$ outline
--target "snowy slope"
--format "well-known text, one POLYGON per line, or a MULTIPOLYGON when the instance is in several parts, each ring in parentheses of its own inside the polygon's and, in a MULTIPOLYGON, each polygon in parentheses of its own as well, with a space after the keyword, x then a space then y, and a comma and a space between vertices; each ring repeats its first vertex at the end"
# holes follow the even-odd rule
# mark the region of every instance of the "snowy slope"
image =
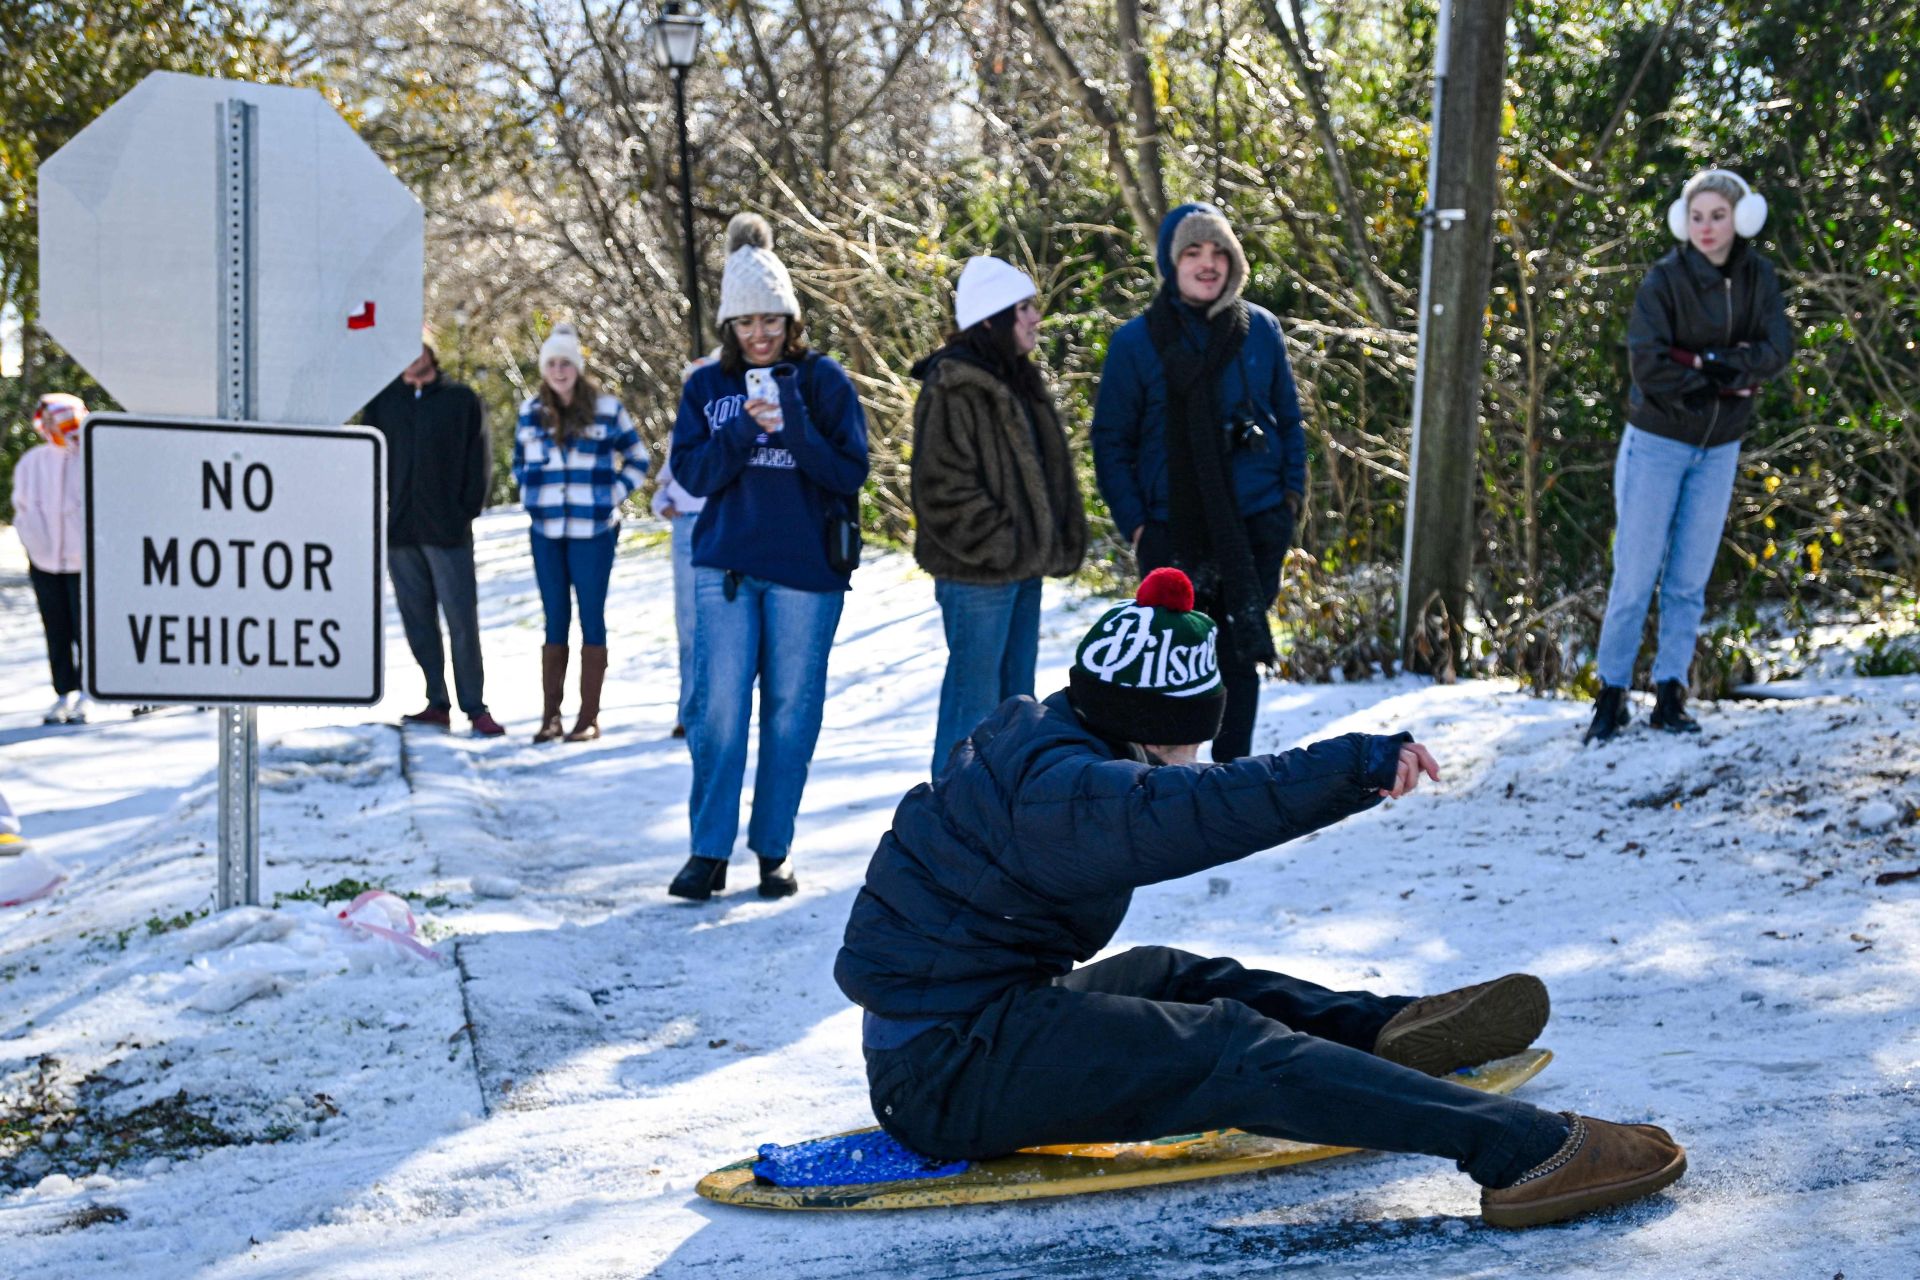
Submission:
MULTIPOLYGON (((895 556, 860 570, 834 653, 826 726, 799 824, 796 899, 761 902, 742 848, 728 896, 704 907, 669 901, 663 887, 685 855, 687 753, 668 736, 675 688, 665 547, 636 532, 616 567, 605 738, 582 746, 532 747, 539 612, 517 515, 484 520, 480 547, 490 702, 514 735, 500 744, 390 728, 420 688, 392 624, 388 704, 364 712, 264 711, 263 825, 269 895, 358 879, 408 896, 444 962, 350 936, 318 902, 184 922, 211 902, 214 744, 211 718, 185 711, 46 730, 38 629, 16 544, 0 531, 0 786, 71 880, 51 900, 0 912, 0 1123, 37 1124, 23 1153, 0 1157, 0 1274, 22 1277, 824 1276, 1112 1276, 1204 1274, 1915 1277, 1920 1256, 1920 881, 1875 885, 1876 872, 1920 867, 1912 684, 1841 682, 1820 698, 1709 707, 1701 740, 1657 740, 1639 727, 1607 751, 1577 745, 1587 708, 1490 685, 1271 686, 1257 746, 1274 749, 1353 729, 1413 729, 1441 758, 1444 784, 1297 844, 1141 894, 1114 947, 1150 942, 1237 956, 1329 984, 1418 993, 1526 967, 1552 987, 1554 1064, 1524 1095, 1543 1105, 1666 1124, 1691 1148, 1692 1172, 1669 1196, 1601 1220, 1516 1235, 1481 1228, 1471 1183, 1433 1159, 1376 1156, 1206 1185, 1030 1205, 872 1216, 755 1215, 694 1198, 697 1177, 756 1146, 868 1123, 856 1019, 829 977, 847 907, 894 802, 926 769, 943 654, 931 583, 895 556)), ((1048 586, 1041 684, 1055 687, 1094 606, 1048 586)))

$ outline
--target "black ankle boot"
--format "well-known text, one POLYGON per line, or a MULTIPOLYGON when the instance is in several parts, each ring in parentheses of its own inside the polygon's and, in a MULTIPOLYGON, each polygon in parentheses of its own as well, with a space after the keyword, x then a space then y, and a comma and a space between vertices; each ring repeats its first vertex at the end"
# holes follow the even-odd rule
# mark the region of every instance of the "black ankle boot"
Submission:
POLYGON ((668 889, 670 895, 696 901, 707 901, 715 893, 725 888, 728 863, 723 860, 708 859, 696 855, 691 857, 672 881, 668 889))
POLYGON ((779 898, 795 894, 799 886, 786 858, 772 859, 761 857, 759 861, 760 873, 758 892, 763 898, 779 898))
POLYGON ((1653 728, 1675 733, 1698 733, 1701 725, 1685 711, 1687 687, 1681 680, 1661 681, 1656 688, 1656 706, 1649 719, 1649 723, 1653 728))
POLYGON ((1604 685, 1595 700, 1595 708, 1592 720, 1583 738, 1583 742, 1605 742, 1610 740, 1629 722, 1630 716, 1627 704, 1627 689, 1604 685))

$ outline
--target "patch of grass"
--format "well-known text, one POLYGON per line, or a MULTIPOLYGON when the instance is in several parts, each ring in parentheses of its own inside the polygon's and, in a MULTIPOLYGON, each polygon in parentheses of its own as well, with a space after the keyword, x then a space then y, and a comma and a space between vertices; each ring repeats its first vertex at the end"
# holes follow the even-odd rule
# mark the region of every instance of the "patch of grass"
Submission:
POLYGON ((346 877, 330 884, 317 886, 305 881, 300 889, 275 894, 273 905, 277 907, 289 901, 307 901, 322 905, 330 901, 341 900, 349 901, 363 893, 371 891, 389 891, 387 884, 366 881, 351 877, 346 877))
POLYGON ((1854 665, 1857 674, 1868 677, 1905 676, 1920 674, 1920 638, 1910 635, 1895 637, 1879 632, 1868 639, 1866 652, 1856 655, 1854 665))
POLYGON ((44 1055, 0 1092, 0 1188, 29 1185, 53 1171, 80 1179, 103 1164, 118 1166, 164 1156, 169 1158, 224 1146, 285 1140, 297 1134, 297 1126, 277 1123, 258 1135, 231 1129, 214 1118, 212 1100, 192 1098, 184 1089, 119 1114, 108 1109, 119 1083, 97 1073, 73 1085, 60 1080, 60 1060, 44 1055))
POLYGON ((210 908, 202 908, 180 913, 170 917, 152 916, 144 923, 149 936, 159 936, 169 932, 185 928, 208 915, 210 908))
POLYGON ((61 1221, 56 1230, 61 1231, 82 1230, 96 1225, 121 1223, 128 1219, 128 1212, 116 1205, 90 1205, 73 1213, 61 1221))

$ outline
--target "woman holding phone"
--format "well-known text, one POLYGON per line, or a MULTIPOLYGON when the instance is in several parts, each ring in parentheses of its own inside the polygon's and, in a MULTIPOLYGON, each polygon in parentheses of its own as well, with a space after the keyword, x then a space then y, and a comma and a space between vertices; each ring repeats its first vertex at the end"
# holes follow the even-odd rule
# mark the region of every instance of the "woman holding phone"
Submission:
POLYGON ((773 254, 771 228, 759 215, 740 214, 729 223, 719 313, 721 358, 693 372, 684 385, 669 456, 672 472, 684 489, 707 502, 694 532, 695 678, 686 723, 693 760, 690 858, 668 888, 671 894, 701 902, 722 888, 736 836, 755 685, 759 691, 760 738, 748 845, 759 858, 759 895, 777 899, 798 890, 789 862, 794 824, 823 715, 828 657, 852 567, 828 551, 833 526, 850 517, 867 472, 866 419, 852 384, 836 362, 807 348, 796 291, 784 264, 773 254))

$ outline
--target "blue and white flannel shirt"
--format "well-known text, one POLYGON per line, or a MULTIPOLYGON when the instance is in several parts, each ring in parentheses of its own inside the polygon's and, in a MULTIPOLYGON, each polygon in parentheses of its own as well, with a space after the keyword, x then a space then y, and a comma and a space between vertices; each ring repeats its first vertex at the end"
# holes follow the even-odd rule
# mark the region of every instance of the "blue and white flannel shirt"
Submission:
POLYGON ((620 504, 642 485, 650 460, 627 411, 615 396, 603 394, 598 398, 593 423, 563 445, 554 442, 544 423, 539 397, 531 397, 522 405, 514 440, 512 471, 535 532, 549 538, 590 538, 618 526, 620 504))

